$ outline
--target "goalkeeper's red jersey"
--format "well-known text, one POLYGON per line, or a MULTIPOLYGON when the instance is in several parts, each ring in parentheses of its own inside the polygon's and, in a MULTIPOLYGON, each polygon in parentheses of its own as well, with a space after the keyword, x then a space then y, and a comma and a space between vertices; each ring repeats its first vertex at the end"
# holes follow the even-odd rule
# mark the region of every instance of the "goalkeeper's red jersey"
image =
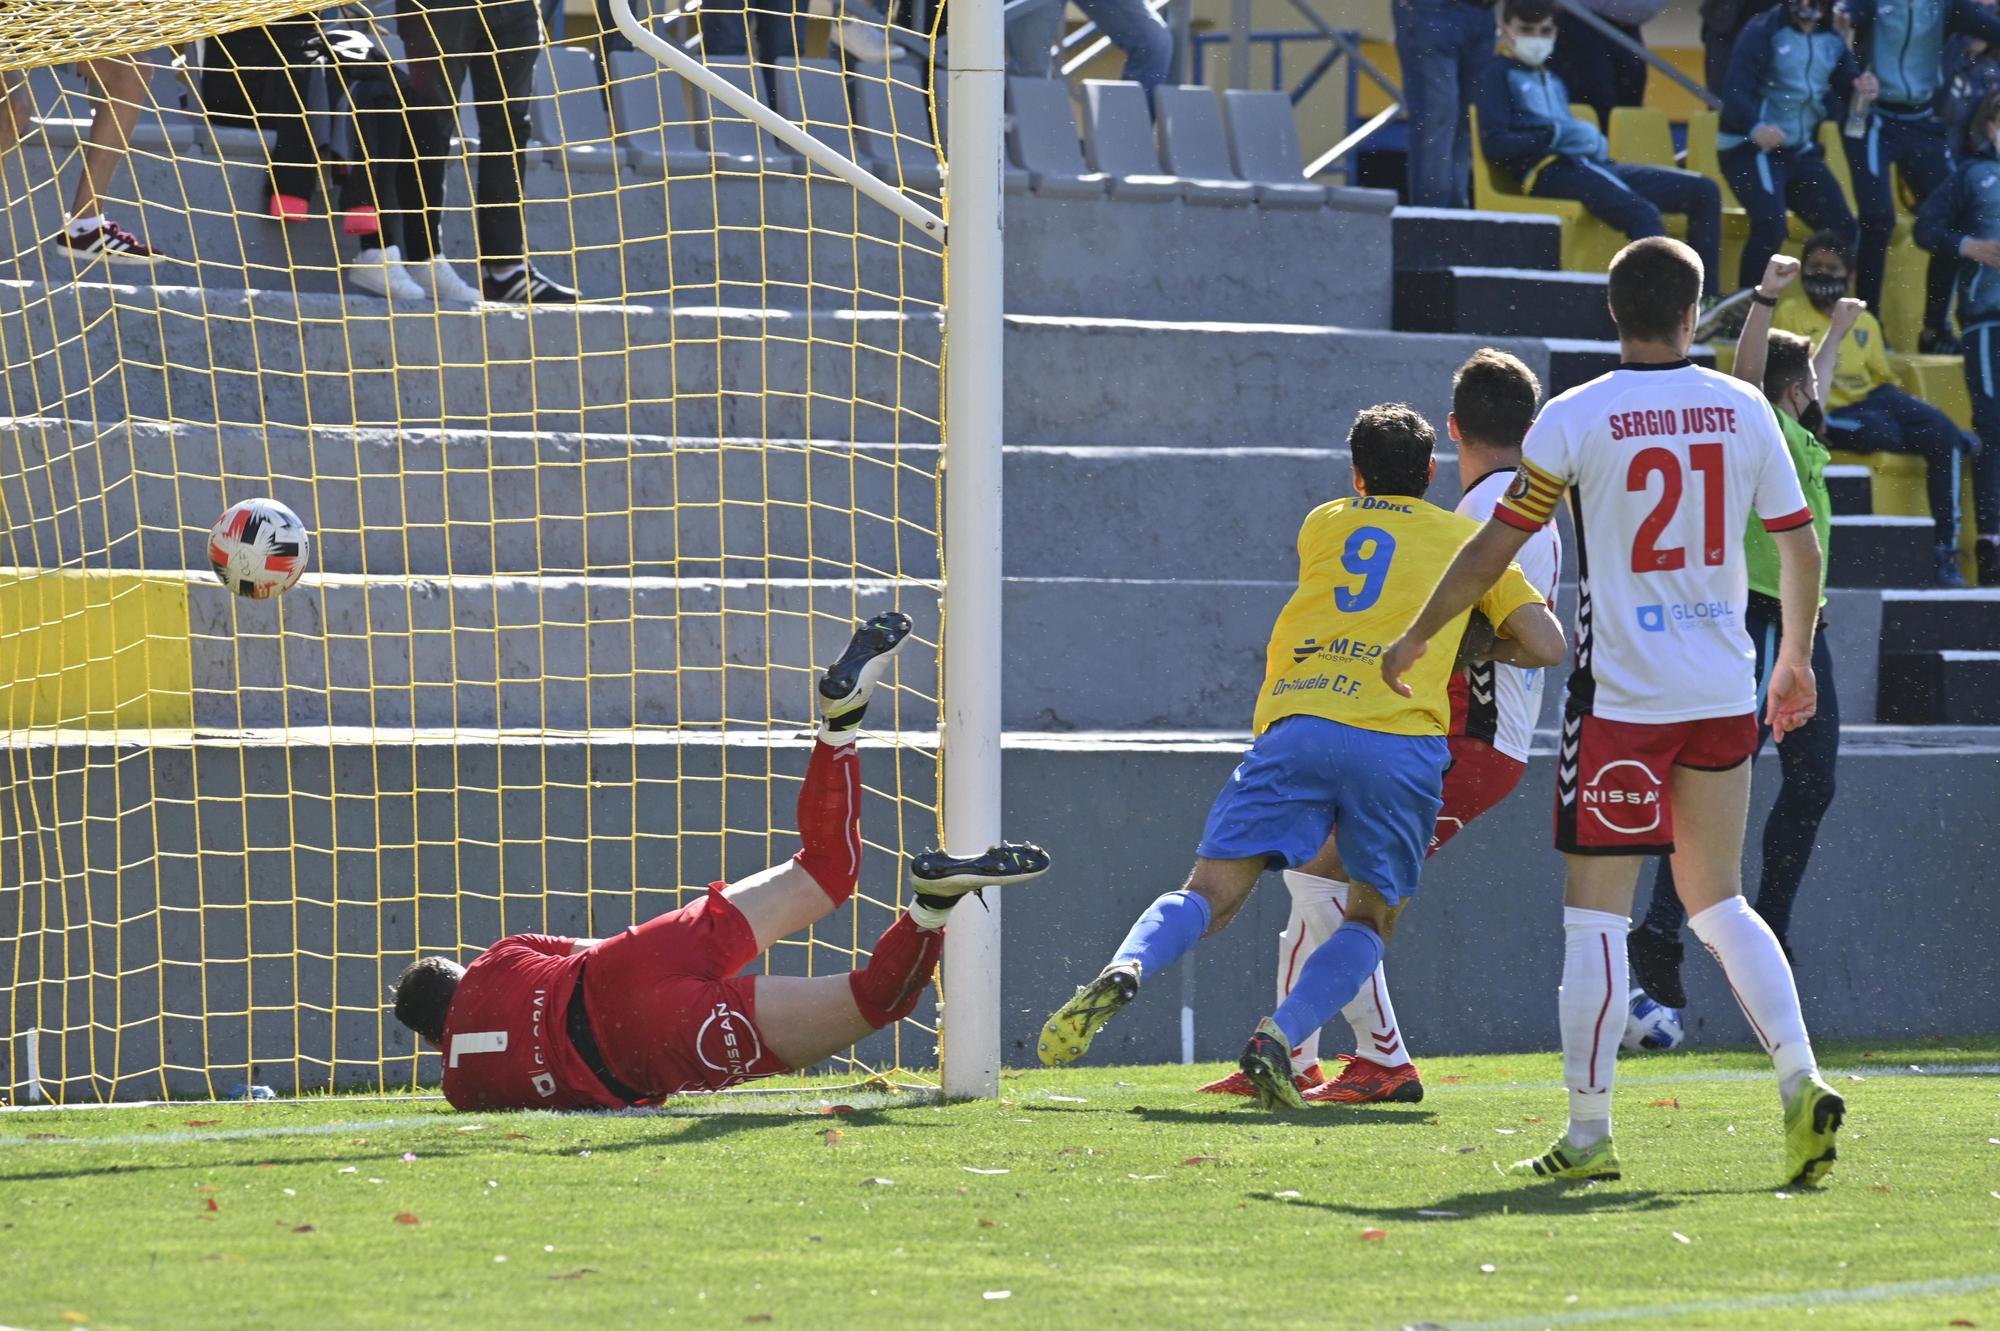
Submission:
POLYGON ((467 968, 452 998, 441 1047, 445 1062, 443 1092, 452 1107, 464 1111, 528 1108, 565 1109, 622 1107, 627 1103, 605 1091, 574 1049, 567 1035, 566 1014, 588 953, 571 955, 575 939, 523 933, 502 939, 467 968))

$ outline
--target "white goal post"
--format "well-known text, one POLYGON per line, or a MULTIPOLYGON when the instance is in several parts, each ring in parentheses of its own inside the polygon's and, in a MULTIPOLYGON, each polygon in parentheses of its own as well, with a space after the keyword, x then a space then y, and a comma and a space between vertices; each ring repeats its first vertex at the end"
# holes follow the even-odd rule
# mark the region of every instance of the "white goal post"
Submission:
MULTIPOLYGON (((1001 538, 1002 488, 1004 11, 1002 0, 947 0, 950 118, 942 217, 721 78, 639 22, 628 0, 610 0, 615 23, 636 47, 919 230, 948 244, 944 313, 942 689, 940 728, 944 841, 954 854, 977 853, 1001 838, 1001 538)), ((943 1092, 953 1098, 994 1098, 999 1090, 1001 906, 996 896, 955 912, 944 956, 940 1031, 943 1092)))

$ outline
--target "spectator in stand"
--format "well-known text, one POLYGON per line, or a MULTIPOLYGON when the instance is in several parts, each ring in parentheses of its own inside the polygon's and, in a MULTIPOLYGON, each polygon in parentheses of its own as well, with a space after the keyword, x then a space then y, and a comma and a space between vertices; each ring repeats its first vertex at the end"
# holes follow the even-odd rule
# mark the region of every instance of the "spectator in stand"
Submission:
MULTIPOLYGON (((1951 588, 1964 585, 1958 566, 1959 502, 1962 454, 1977 451, 1978 439, 1959 429, 1943 411, 1904 390, 1889 365, 1881 327, 1874 315, 1865 312, 1839 341, 1834 373, 1827 394, 1827 440, 1839 449, 1861 453, 1881 451, 1919 454, 1926 461, 1929 500, 1935 523, 1936 586, 1951 588)), ((1841 300, 1851 293, 1853 267, 1849 243, 1842 235, 1822 232, 1808 239, 1802 252, 1804 300, 1785 300, 1773 316, 1774 327, 1820 341, 1830 335, 1831 320, 1841 300)))
POLYGON ((1774 6, 1778 0, 1700 0, 1700 32, 1704 54, 1704 81, 1708 89, 1719 96, 1724 90, 1730 57, 1737 38, 1750 20, 1774 6))
POLYGON ((1468 110, 1477 96, 1484 68, 1493 59, 1494 25, 1490 0, 1392 0, 1394 39, 1402 71, 1407 127, 1408 201, 1415 206, 1461 208, 1469 206, 1472 153, 1468 110))
MULTIPOLYGON (((1774 255, 1755 292, 1732 367, 1734 376, 1760 387, 1775 411, 1824 551, 1830 536, 1830 499, 1823 474, 1830 454, 1816 436, 1822 414, 1820 391, 1830 374, 1840 338, 1864 309, 1858 300, 1841 299, 1831 311, 1829 334, 1817 349, 1797 334, 1768 330, 1780 293, 1799 275, 1799 261, 1774 255)), ((1792 912, 1820 826, 1834 796, 1839 739, 1839 712, 1831 650, 1822 618, 1811 660, 1819 691, 1816 714, 1778 744, 1783 780, 1763 833, 1761 879, 1754 906, 1796 967, 1788 938, 1792 912)), ((1675 886, 1671 856, 1661 858, 1646 919, 1628 934, 1628 957, 1635 987, 1666 1007, 1681 1008, 1687 1003, 1680 975, 1684 913, 1675 886)), ((1774 541, 1753 516, 1745 544, 1749 591, 1744 622, 1755 652, 1761 718, 1764 688, 1780 634, 1779 557, 1774 541)), ((1825 566, 1823 562, 1819 606, 1825 611, 1825 566)), ((1759 747, 1770 731, 1760 723, 1759 747)))
POLYGON ((1723 173, 1751 219, 1750 234, 1742 253, 1739 286, 1748 287, 1760 280, 1769 259, 1786 241, 1788 211, 1795 211, 1816 229, 1854 237, 1856 221, 1817 141, 1818 126, 1829 115, 1829 92, 1837 95, 1843 107, 1855 90, 1872 97, 1878 91, 1874 76, 1862 72, 1842 37, 1825 22, 1821 0, 1788 0, 1783 7, 1759 15, 1744 28, 1734 48, 1723 93, 1718 146, 1723 173))
MULTIPOLYGON (((1077 0, 1077 6, 1125 56, 1122 78, 1142 85, 1147 91, 1166 82, 1171 72, 1174 40, 1164 21, 1142 0, 1077 0)), ((1006 27, 1007 69, 1010 74, 1047 79, 1053 74, 1053 49, 1062 34, 1066 7, 1065 0, 1049 0, 1010 19, 1006 27)))
MULTIPOLYGON (((141 109, 151 101, 144 69, 130 57, 113 57, 81 62, 74 68, 93 92, 93 120, 82 151, 82 168, 63 232, 49 243, 79 263, 101 258, 109 265, 153 265, 162 257, 141 238, 107 217, 103 199, 128 148, 131 132, 141 109)), ((34 112, 23 85, 9 85, 0 80, 6 95, 0 98, 0 157, 11 151, 26 133, 34 112)))
POLYGON ((407 49, 413 105, 432 114, 413 117, 424 216, 403 231, 404 272, 436 300, 529 303, 574 303, 578 294, 534 269, 528 258, 522 200, 534 65, 543 44, 540 14, 534 0, 398 0, 398 28, 407 49), (460 88, 469 80, 476 108, 478 136, 474 211, 482 273, 479 287, 466 283, 440 253, 445 179, 460 88))
POLYGON ((1945 89, 1943 96, 1943 113, 1955 162, 1960 156, 1959 148, 1966 144, 1971 118, 1986 93, 2000 89, 2000 50, 1975 37, 1955 36, 1947 45, 1944 63, 1945 89))
POLYGON ((805 17, 803 0, 722 0, 718 3, 703 3, 696 13, 702 40, 701 49, 705 58, 749 58, 754 41, 756 61, 766 64, 797 58, 803 46, 805 17))
MULTIPOLYGON (((1561 78, 1577 101, 1595 110, 1601 128, 1609 131, 1612 109, 1622 106, 1643 106, 1650 67, 1642 55, 1612 39, 1581 18, 1573 16, 1564 25, 1562 37, 1549 60, 1549 69, 1561 78)), ((1632 42, 1644 46, 1642 26, 1660 13, 1668 0, 1582 0, 1588 9, 1632 42)))
MULTIPOLYGON (((1878 81, 1880 90, 1867 115, 1864 135, 1843 137, 1860 215, 1858 295, 1879 317, 1887 251, 1898 218, 1890 167, 1900 167, 1903 180, 1920 202, 1951 176, 1952 140, 1940 106, 1945 85, 1943 50, 1948 34, 1963 34, 1990 42, 2000 41, 2000 15, 1975 0, 1941 0, 1933 4, 1907 0, 1844 0, 1852 27, 1853 43, 1864 69, 1878 81)), ((1918 349, 1926 353, 1955 354, 1959 348, 1947 329, 1956 256, 1943 256, 1929 264, 1924 321, 1918 349)))
MULTIPOLYGON (((1592 214, 1635 240, 1665 234, 1662 213, 1680 213, 1688 218, 1688 243, 1702 260, 1710 298, 1718 294, 1721 194, 1717 183, 1693 172, 1610 161, 1600 127, 1573 114, 1564 81, 1547 68, 1552 49, 1559 48, 1555 0, 1503 0, 1499 51, 1482 76, 1478 99, 1482 145, 1486 157, 1519 179, 1525 194, 1580 201, 1592 214)), ((1567 41, 1580 24, 1565 26, 1560 41, 1567 41)))
POLYGON ((2000 586, 2000 344, 1993 334, 2000 320, 2000 216, 2000 157, 1996 157, 1996 133, 2000 133, 2000 90, 1982 98, 1970 122, 1965 159, 1948 182, 1926 201, 1915 224, 1915 240, 1936 255, 1959 256, 1958 300, 1966 380, 1980 447, 1973 472, 1978 540, 1975 547, 1977 579, 1982 587, 2000 586))
POLYGON ((409 83, 368 28, 310 16, 224 34, 206 43, 200 79, 203 109, 208 119, 276 132, 265 199, 268 215, 288 223, 306 219, 320 183, 321 158, 308 114, 310 86, 315 79, 327 80, 330 103, 349 114, 360 163, 340 169, 339 202, 343 233, 353 238, 356 251, 343 273, 350 284, 367 293, 416 302, 427 293, 402 270, 404 228, 422 225, 421 215, 408 212, 422 201, 412 128, 415 119, 440 113, 410 106, 409 83))

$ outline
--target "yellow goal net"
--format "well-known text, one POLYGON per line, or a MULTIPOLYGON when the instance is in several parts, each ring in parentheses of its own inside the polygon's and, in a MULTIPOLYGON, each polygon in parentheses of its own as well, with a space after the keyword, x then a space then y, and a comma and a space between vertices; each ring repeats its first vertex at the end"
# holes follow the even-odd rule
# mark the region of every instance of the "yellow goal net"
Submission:
MULTIPOLYGON (((533 0, 406 0, 400 5, 41 0, 0 15, 8 113, 0 138, 0 725, 0 1097, 11 1103, 434 1086, 440 1067, 387 1012, 387 986, 418 955, 471 956, 510 932, 604 936, 794 853, 793 804, 809 750, 812 681, 863 617, 898 606, 918 625, 862 739, 867 852, 855 905, 772 952, 770 968, 796 974, 852 969, 901 904, 901 856, 937 842, 943 246, 582 13, 550 41, 533 0), (281 597, 233 597, 209 571, 209 529, 227 506, 257 496, 288 504, 312 534, 309 571, 281 597)), ((942 180, 927 9, 832 22, 760 0, 651 14, 647 29, 875 175, 936 208, 942 180)), ((935 1009, 852 1050, 846 1070, 928 1074, 936 1066, 935 1009)))

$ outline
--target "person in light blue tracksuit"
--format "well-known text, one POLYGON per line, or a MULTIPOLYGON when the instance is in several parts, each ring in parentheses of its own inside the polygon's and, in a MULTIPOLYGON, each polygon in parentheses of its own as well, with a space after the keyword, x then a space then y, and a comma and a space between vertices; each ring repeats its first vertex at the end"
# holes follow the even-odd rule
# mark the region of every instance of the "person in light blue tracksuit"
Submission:
POLYGON ((1557 37, 1554 0, 1503 0, 1500 50, 1481 77, 1478 98, 1481 144, 1487 158, 1517 178, 1530 196, 1578 200, 1595 216, 1634 239, 1665 235, 1662 213, 1682 213, 1688 220, 1687 241, 1703 262, 1708 296, 1719 291, 1720 191, 1716 183, 1694 172, 1610 161, 1603 133, 1593 121, 1573 115, 1564 81, 1544 67, 1557 37))
MULTIPOLYGON (((1943 183, 1952 170, 1952 147, 1943 113, 1946 38, 1954 33, 2000 43, 2000 15, 1977 0, 1844 0, 1862 67, 1879 81, 1879 92, 1861 138, 1843 138, 1859 210, 1858 294, 1879 317, 1886 254, 1897 220, 1889 168, 1900 165, 1904 180, 1920 201, 1943 183)), ((1947 256, 1930 264, 1921 350, 1952 351, 1948 320, 1955 263, 1947 256)))
POLYGON ((1972 404, 1974 428, 1983 445, 1973 462, 1975 513, 1979 534, 1976 550, 1977 579, 1982 588, 2000 585, 2000 156, 1996 156, 1995 135, 2000 129, 2000 90, 1983 97, 1969 123, 1965 158, 1950 178, 1924 201, 1915 225, 1914 240, 1940 259, 1957 259, 1959 314, 1966 379, 1972 404))
POLYGON ((1752 224, 1742 255, 1739 286, 1753 286, 1786 238, 1788 209, 1799 213, 1816 230, 1838 232, 1853 241, 1857 223, 1817 141, 1818 126, 1830 113, 1829 96, 1838 98, 1841 106, 1857 88, 1872 97, 1877 91, 1875 76, 1863 73, 1843 39, 1826 24, 1820 0, 1787 0, 1786 4, 1757 16, 1742 30, 1735 44, 1723 90, 1718 147, 1723 171, 1752 224))

